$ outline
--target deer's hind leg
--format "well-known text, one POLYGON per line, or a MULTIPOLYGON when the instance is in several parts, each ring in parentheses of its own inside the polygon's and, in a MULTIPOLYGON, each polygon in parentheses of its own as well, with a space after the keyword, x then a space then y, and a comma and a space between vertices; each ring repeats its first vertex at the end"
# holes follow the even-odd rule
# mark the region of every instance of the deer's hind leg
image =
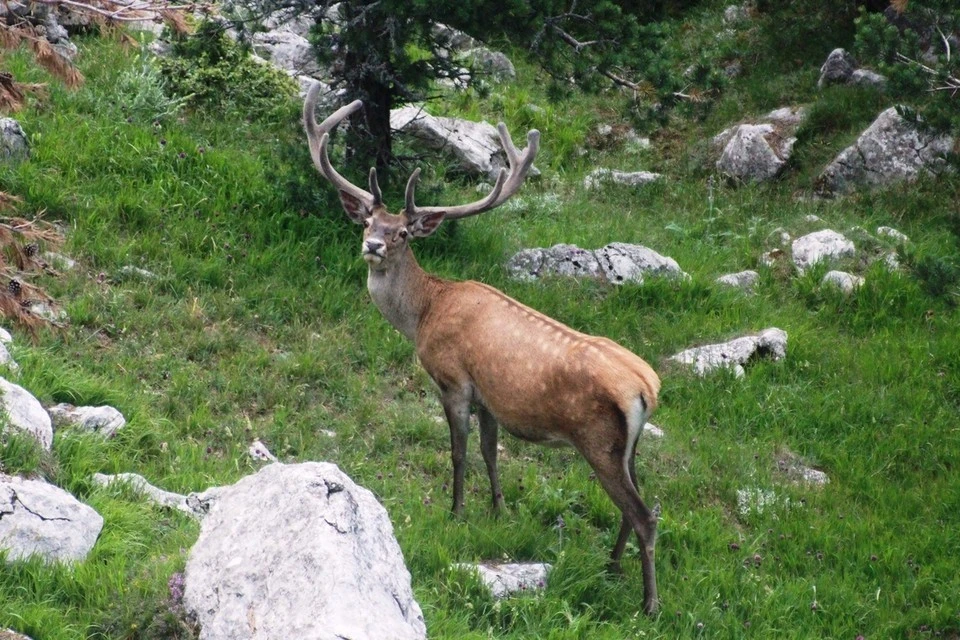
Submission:
POLYGON ((492 413, 482 405, 478 405, 477 409, 479 425, 481 451, 487 470, 490 482, 494 512, 499 514, 504 508, 504 500, 498 476, 497 458, 498 454, 497 448, 498 442, 498 423, 492 413))

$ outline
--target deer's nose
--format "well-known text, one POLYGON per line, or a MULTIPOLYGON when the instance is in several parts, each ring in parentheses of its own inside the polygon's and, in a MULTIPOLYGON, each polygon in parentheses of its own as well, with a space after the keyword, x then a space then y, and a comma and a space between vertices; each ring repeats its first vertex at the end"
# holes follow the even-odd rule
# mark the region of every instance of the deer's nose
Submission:
POLYGON ((364 242, 364 247, 366 252, 372 253, 376 253, 385 246, 384 242, 377 240, 369 239, 364 242))

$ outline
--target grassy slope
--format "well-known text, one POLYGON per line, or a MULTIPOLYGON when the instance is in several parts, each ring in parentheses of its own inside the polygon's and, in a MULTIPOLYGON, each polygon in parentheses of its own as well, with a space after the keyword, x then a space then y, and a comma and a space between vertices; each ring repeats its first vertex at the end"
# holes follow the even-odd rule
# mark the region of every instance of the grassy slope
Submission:
MULTIPOLYGON (((908 262, 957 261, 956 210, 960 181, 954 178, 831 202, 804 200, 818 168, 857 134, 884 105, 872 94, 814 91, 815 68, 772 76, 759 67, 729 92, 706 122, 679 122, 654 137, 654 151, 631 156, 616 148, 579 157, 574 152, 594 124, 615 117, 614 103, 585 100, 548 107, 532 70, 521 66, 521 80, 481 102, 452 98, 447 110, 508 121, 516 137, 529 125, 543 130, 542 181, 525 186, 523 205, 446 227, 417 248, 423 266, 451 277, 481 279, 581 330, 611 336, 654 363, 664 376, 663 402, 655 419, 668 437, 642 443, 639 468, 643 496, 664 503, 657 564, 664 612, 653 621, 637 614, 642 589, 638 563, 628 562, 623 580, 602 572, 618 521, 612 506, 572 451, 545 451, 505 437, 502 473, 510 514, 492 519, 478 447, 471 443, 467 518, 450 520, 448 436, 430 382, 414 361, 413 348, 388 327, 365 296, 357 229, 348 223, 311 166, 300 133, 296 106, 272 125, 203 115, 157 127, 120 118, 109 89, 130 55, 91 40, 81 61, 90 82, 77 94, 54 87, 48 104, 21 114, 34 146, 30 163, 0 172, 0 187, 25 197, 24 209, 70 225, 69 250, 81 267, 45 285, 66 304, 71 327, 16 346, 22 383, 44 402, 111 403, 127 415, 129 427, 107 444, 61 431, 48 458, 14 438, 1 453, 7 470, 38 471, 95 506, 107 524, 90 559, 72 569, 15 564, 0 575, 0 622, 42 639, 174 637, 166 580, 182 566, 198 527, 177 514, 147 506, 128 492, 92 488, 93 472, 138 471, 165 489, 184 492, 230 482, 254 470, 245 446, 258 436, 284 461, 332 460, 382 499, 396 527, 432 637, 596 638, 649 637, 895 637, 930 629, 957 633, 960 583, 955 566, 960 487, 953 473, 960 455, 960 346, 956 283, 934 296, 939 280, 930 268, 893 275, 878 266, 850 265, 868 278, 852 299, 818 287, 823 268, 798 278, 785 269, 764 270, 758 296, 744 297, 711 284, 722 273, 755 267, 781 226, 795 236, 821 227, 803 220, 811 212, 837 230, 893 225, 911 237, 908 262), (776 184, 708 190, 700 141, 738 118, 796 101, 815 101, 813 123, 803 131, 795 168, 776 184), (569 242, 592 248, 614 241, 640 242, 677 259, 692 281, 612 288, 595 283, 515 283, 501 265, 518 248, 569 242), (743 380, 720 374, 702 381, 664 365, 663 358, 693 344, 718 340, 775 325, 791 334, 787 360, 753 365, 743 380), (501 557, 550 561, 557 565, 545 595, 494 603, 469 577, 449 571, 450 562, 501 557), (594 165, 662 170, 670 179, 653 187, 585 193, 581 178, 594 165), (792 452, 828 472, 832 483, 820 490, 790 485, 776 472, 776 461, 792 452), (737 511, 737 491, 774 490, 780 502, 762 513, 737 511), (151 283, 116 275, 128 263, 159 274, 151 283), (529 100, 545 107, 543 115, 523 108, 529 100)), ((443 166, 420 198, 450 201, 476 197, 468 183, 442 188, 443 166)), ((14 59, 18 79, 41 76, 14 59)))

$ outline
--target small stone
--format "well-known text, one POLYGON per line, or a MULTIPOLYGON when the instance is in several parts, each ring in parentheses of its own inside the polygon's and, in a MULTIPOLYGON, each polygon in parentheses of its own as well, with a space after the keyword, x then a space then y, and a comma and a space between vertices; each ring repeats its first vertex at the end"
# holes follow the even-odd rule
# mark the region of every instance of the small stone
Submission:
POLYGON ((518 592, 540 591, 545 587, 549 573, 552 568, 551 564, 539 563, 507 563, 485 562, 477 564, 462 563, 452 566, 457 569, 476 572, 495 598, 501 599, 518 592))
POLYGON ((864 284, 864 278, 841 271, 829 271, 824 277, 820 283, 824 285, 832 285, 838 287, 846 294, 850 294, 856 289, 860 287, 864 284))
POLYGON ((909 237, 894 228, 887 226, 879 226, 876 231, 877 235, 890 238, 898 243, 905 243, 909 242, 909 237))
POLYGON ((598 168, 588 174, 584 180, 584 188, 588 190, 595 190, 608 183, 630 186, 641 186, 655 182, 662 178, 662 174, 644 171, 630 172, 626 172, 602 168, 598 168))
POLYGON ((751 270, 747 270, 739 272, 723 275, 716 279, 717 283, 733 287, 742 289, 749 292, 753 290, 759 280, 759 276, 758 272, 751 270))
POLYGON ((800 237, 793 241, 792 248, 793 260, 797 270, 801 273, 815 264, 823 260, 829 260, 855 256, 856 251, 854 244, 843 235, 830 229, 825 229, 800 237))

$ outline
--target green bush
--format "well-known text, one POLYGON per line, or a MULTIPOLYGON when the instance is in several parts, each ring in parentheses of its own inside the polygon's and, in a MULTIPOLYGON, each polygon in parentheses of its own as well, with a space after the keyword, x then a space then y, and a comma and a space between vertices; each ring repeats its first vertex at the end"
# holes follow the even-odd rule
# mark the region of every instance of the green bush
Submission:
POLYGON ((249 54, 248 49, 228 38, 220 25, 210 22, 203 22, 194 34, 173 36, 173 55, 160 61, 160 67, 167 86, 173 95, 181 97, 193 108, 209 108, 221 112, 237 112, 245 118, 256 120, 271 120, 285 115, 291 98, 296 95, 296 83, 281 71, 270 66, 257 63, 249 54))
POLYGON ((901 108, 901 115, 923 123, 936 130, 960 132, 960 57, 955 49, 960 27, 960 6, 953 0, 922 0, 906 3, 892 4, 885 14, 861 12, 856 21, 856 52, 863 64, 874 66, 888 78, 888 90, 896 99, 909 101, 910 107, 901 108))

